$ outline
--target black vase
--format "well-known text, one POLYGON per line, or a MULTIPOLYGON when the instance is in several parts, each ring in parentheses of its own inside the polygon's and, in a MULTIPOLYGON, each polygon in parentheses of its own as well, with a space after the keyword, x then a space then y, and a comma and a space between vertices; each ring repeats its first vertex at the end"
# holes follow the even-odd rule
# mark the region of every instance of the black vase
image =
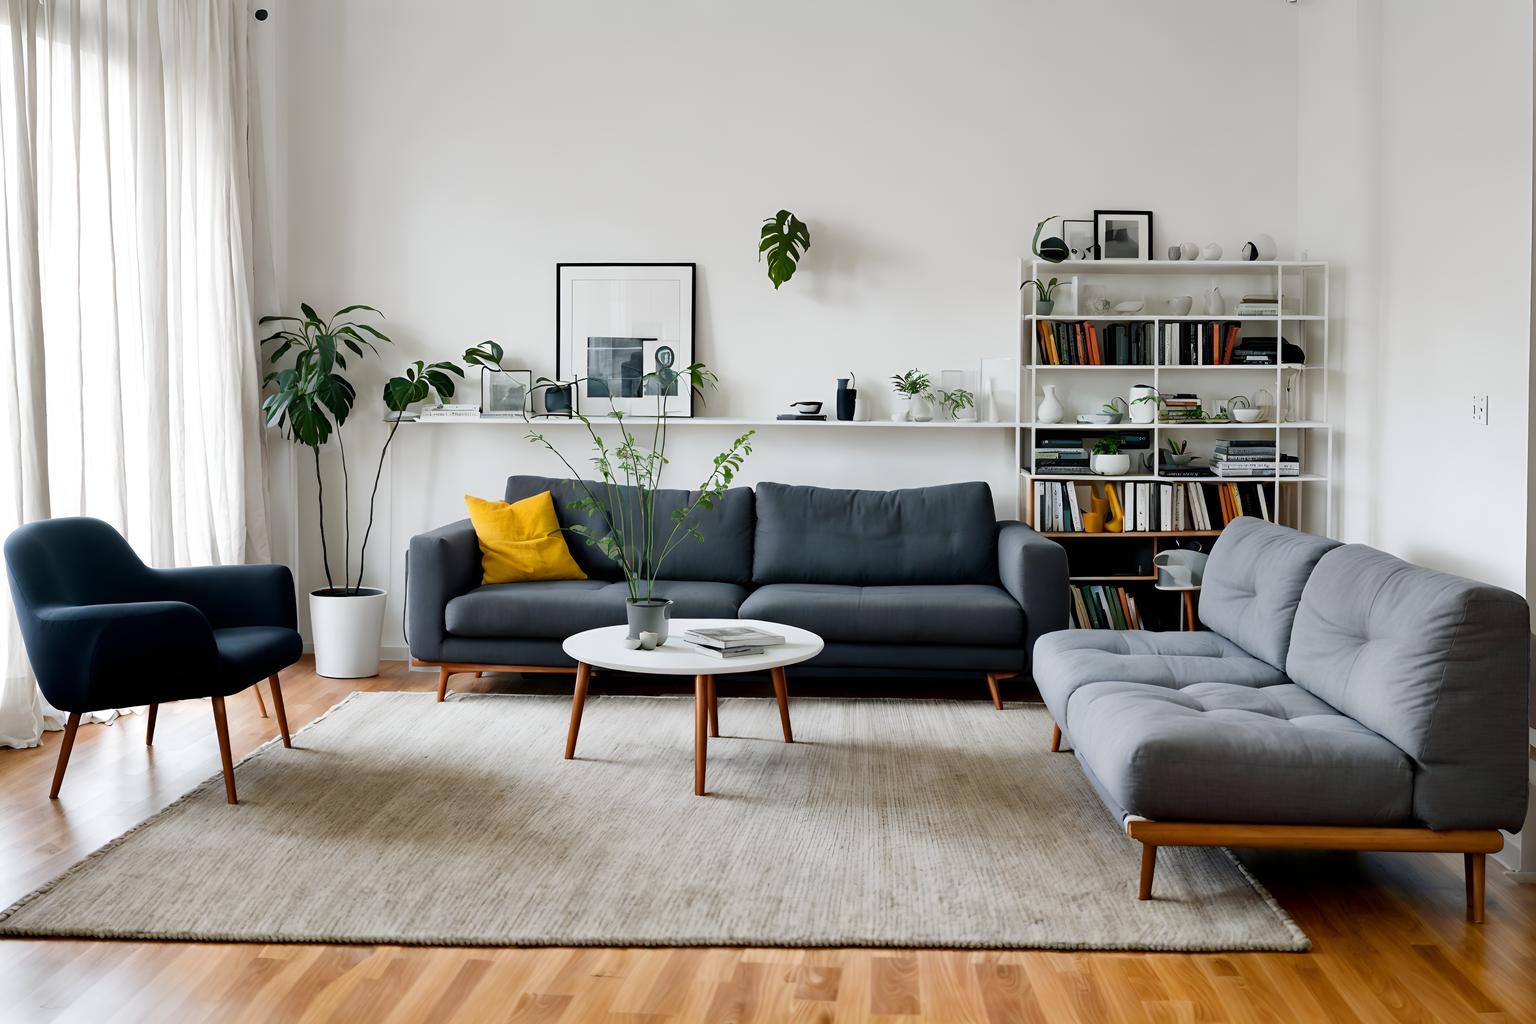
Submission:
POLYGON ((857 389, 848 387, 849 379, 839 379, 836 395, 836 419, 840 421, 853 421, 856 403, 857 389))

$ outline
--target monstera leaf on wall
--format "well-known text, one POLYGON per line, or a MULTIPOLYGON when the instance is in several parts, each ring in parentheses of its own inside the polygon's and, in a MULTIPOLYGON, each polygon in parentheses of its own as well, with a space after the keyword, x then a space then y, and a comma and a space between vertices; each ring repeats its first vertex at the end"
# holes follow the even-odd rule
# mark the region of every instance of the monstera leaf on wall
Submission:
POLYGON ((763 254, 767 253, 768 275, 776 290, 793 276, 804 253, 811 244, 808 227, 788 210, 780 210, 775 216, 765 220, 761 231, 759 251, 761 260, 763 254))

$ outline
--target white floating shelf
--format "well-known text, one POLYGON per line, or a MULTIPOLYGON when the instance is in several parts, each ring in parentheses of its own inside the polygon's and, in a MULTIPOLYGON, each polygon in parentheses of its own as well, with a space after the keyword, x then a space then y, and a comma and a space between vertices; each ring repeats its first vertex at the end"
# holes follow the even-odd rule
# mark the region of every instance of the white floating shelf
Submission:
MULTIPOLYGON (((1014 421, 932 421, 927 423, 884 419, 863 421, 819 421, 718 417, 668 417, 667 427, 729 427, 860 428, 963 430, 1012 430, 1020 425, 1014 421)), ((417 424, 434 426, 471 424, 500 426, 542 430, 547 427, 582 426, 582 420, 572 417, 551 417, 526 420, 516 417, 476 417, 406 420, 401 425, 417 424)), ((628 425, 653 427, 658 421, 655 417, 625 416, 621 422, 628 425)), ((615 426, 620 422, 605 415, 589 416, 594 426, 615 426)))
POLYGON ((1181 260, 1071 260, 1055 263, 1035 258, 1032 263, 1035 267, 1050 270, 1060 276, 1062 272, 1080 274, 1119 274, 1180 273, 1197 275, 1204 272, 1244 273, 1269 276, 1279 271, 1323 270, 1328 267, 1327 261, 1309 261, 1181 260))

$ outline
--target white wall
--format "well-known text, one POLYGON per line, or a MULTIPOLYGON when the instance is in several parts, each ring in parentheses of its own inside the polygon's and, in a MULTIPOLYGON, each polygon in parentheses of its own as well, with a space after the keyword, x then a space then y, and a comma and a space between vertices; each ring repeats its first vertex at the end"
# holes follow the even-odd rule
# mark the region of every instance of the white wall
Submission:
MULTIPOLYGON (((534 5, 485 0, 331 0, 274 7, 264 30, 282 33, 286 71, 286 303, 306 297, 324 310, 359 300, 384 307, 402 359, 456 357, 468 343, 493 336, 540 374, 553 371, 553 265, 560 260, 685 260, 699 263, 698 353, 725 381, 712 414, 770 416, 794 398, 830 398, 834 376, 852 369, 866 388, 911 365, 935 371, 1014 350, 1016 259, 1026 252, 1035 220, 1053 213, 1089 217, 1095 208, 1153 209, 1157 241, 1218 240, 1233 252, 1247 234, 1268 230, 1290 254, 1296 213, 1296 9, 1278 2, 1096 0, 1069 4, 996 0, 743 4, 680 0, 534 5), (759 221, 783 206, 807 219, 815 241, 799 277, 775 294, 755 256, 759 221)), ((761 436, 746 477, 875 486, 982 477, 1011 488, 1011 441, 998 434, 931 437, 876 430, 812 437, 769 429, 761 436)), ((402 437, 399 466, 411 473, 387 482, 373 582, 399 588, 399 552, 409 534, 456 516, 462 492, 494 493, 508 472, 553 469, 510 429, 474 427, 402 437)), ((379 440, 376 376, 366 383, 349 447, 355 473, 379 440)), ((318 584, 311 483, 301 465, 298 516, 304 536, 303 585, 318 584)), ((691 483, 699 464, 690 457, 673 482, 691 483)))

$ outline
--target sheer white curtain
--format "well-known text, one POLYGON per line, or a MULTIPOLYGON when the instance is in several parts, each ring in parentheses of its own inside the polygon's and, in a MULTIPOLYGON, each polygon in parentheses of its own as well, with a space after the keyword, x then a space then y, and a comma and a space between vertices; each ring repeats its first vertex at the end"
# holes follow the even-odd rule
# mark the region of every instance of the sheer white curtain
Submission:
MULTIPOLYGON (((253 147, 246 5, 228 0, 0 0, 0 325, 7 342, 0 370, 0 534, 35 518, 86 513, 116 525, 148 562, 158 565, 234 563, 268 556, 252 263, 253 147)), ((59 727, 30 676, 6 592, 0 643, 5 677, 0 693, 0 746, 35 746, 42 729, 59 727)))

